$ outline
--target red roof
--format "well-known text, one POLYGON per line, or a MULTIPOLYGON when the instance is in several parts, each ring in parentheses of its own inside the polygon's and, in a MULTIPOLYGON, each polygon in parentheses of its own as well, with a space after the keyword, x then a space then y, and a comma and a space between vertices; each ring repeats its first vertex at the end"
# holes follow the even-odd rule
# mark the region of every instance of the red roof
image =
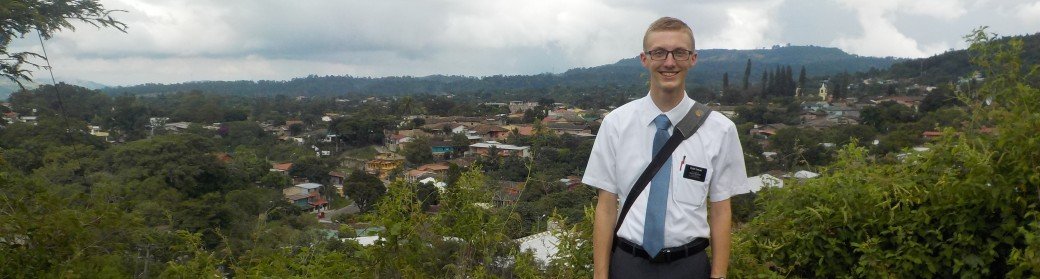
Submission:
POLYGON ((529 136, 534 134, 534 127, 532 126, 518 126, 517 129, 517 131, 520 135, 525 136, 529 136))
POLYGON ((220 162, 226 163, 230 162, 232 160, 232 156, 227 153, 217 153, 219 154, 215 154, 215 155, 220 162))
POLYGON ((445 164, 437 163, 433 163, 424 165, 418 167, 417 170, 426 171, 434 171, 432 172, 440 171, 444 171, 449 169, 449 166, 445 164))
POLYGON ((921 134, 925 137, 930 138, 938 137, 942 135, 942 133, 938 131, 926 131, 921 134))
POLYGON ((335 171, 331 171, 327 174, 330 176, 342 178, 345 178, 346 176, 346 175, 340 172, 335 171))
POLYGON ((291 168, 293 164, 290 162, 286 162, 288 163, 276 163, 272 165, 272 168, 276 170, 283 171, 287 171, 291 168))

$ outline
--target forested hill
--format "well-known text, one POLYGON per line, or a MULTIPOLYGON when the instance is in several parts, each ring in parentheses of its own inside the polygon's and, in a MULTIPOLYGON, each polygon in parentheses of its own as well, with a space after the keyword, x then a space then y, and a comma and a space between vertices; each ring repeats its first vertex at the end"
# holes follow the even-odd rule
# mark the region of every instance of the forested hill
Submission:
MULTIPOLYGON (((926 84, 936 84, 954 81, 967 76, 976 71, 978 67, 970 63, 970 50, 955 50, 926 58, 907 60, 893 64, 887 74, 887 78, 915 78, 917 83, 926 84)), ((1003 37, 997 40, 1003 45, 1012 39, 1021 39, 1023 43, 1023 52, 1021 57, 1023 65, 1037 65, 1040 61, 1040 33, 1035 33, 1031 35, 1003 37)))
MULTIPOLYGON (((190 91, 195 90, 236 95, 275 95, 330 96, 348 94, 365 94, 388 95, 429 93, 435 94, 525 89, 539 89, 557 86, 581 87, 604 86, 640 86, 646 83, 645 70, 636 58, 621 59, 618 63, 594 67, 572 69, 560 74, 551 74, 474 77, 436 75, 423 77, 395 77, 373 78, 345 76, 312 76, 283 81, 202 81, 171 84, 149 84, 101 89, 106 93, 143 95, 190 91)), ((808 76, 828 75, 845 71, 852 72, 865 71, 871 68, 885 69, 899 60, 894 58, 863 57, 849 54, 838 49, 812 46, 778 46, 768 49, 742 50, 708 49, 699 51, 699 61, 689 77, 690 84, 717 87, 722 83, 723 74, 728 72, 731 85, 741 84, 747 60, 751 58, 752 68, 751 83, 757 82, 763 70, 771 70, 780 65, 789 65, 796 70, 805 65, 808 76)))
MULTIPOLYGON (((748 58, 750 59, 752 72, 748 82, 757 83, 763 70, 774 71, 777 66, 792 66, 796 72, 804 65, 808 76, 820 76, 846 72, 855 72, 866 71, 872 68, 883 70, 901 60, 893 58, 864 57, 846 53, 840 49, 814 46, 775 46, 769 49, 739 50, 717 49, 700 50, 697 64, 688 77, 690 83, 712 87, 721 85, 725 73, 729 74, 730 85, 741 85, 748 58)), ((646 73, 636 56, 612 64, 589 68, 572 69, 563 74, 564 79, 562 83, 572 85, 583 85, 588 82, 613 83, 621 85, 645 83, 646 78, 640 75, 646 73)))

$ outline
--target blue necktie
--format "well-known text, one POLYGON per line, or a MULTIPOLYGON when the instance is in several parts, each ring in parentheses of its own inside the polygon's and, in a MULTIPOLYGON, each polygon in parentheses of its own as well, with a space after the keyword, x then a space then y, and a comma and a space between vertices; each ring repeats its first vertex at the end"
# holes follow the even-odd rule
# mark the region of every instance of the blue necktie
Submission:
MULTIPOLYGON (((671 165, 671 158, 670 155, 663 165, 651 180, 650 189, 648 197, 643 237, 643 247, 651 257, 656 256, 663 247, 665 222, 671 165)), ((663 114, 662 114, 653 119, 657 129, 654 137, 652 155, 655 156, 662 148, 669 137, 668 129, 670 125, 669 119, 663 114)))

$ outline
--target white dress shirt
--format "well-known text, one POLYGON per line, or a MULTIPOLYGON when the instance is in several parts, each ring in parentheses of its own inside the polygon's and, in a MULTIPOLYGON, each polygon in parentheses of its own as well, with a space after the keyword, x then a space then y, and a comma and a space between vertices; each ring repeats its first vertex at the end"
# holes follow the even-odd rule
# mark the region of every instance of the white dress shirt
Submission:
MULTIPOLYGON (((666 215, 664 247, 676 247, 690 242, 698 237, 709 238, 710 230, 707 220, 706 200, 713 202, 726 200, 732 196, 748 192, 746 170, 738 133, 735 124, 723 115, 713 111, 695 134, 681 143, 672 154, 672 164, 663 167, 672 167, 666 215), (707 169, 702 182, 684 177, 684 171, 688 166, 707 169)), ((655 127, 653 119, 664 112, 672 124, 671 132, 695 102, 687 96, 674 108, 667 112, 660 111, 649 95, 628 103, 610 112, 604 119, 599 130, 582 180, 585 184, 617 194, 623 204, 633 185, 652 159, 651 153, 655 127)), ((646 204, 650 190, 649 184, 636 199, 617 235, 637 244, 642 244, 646 204)))

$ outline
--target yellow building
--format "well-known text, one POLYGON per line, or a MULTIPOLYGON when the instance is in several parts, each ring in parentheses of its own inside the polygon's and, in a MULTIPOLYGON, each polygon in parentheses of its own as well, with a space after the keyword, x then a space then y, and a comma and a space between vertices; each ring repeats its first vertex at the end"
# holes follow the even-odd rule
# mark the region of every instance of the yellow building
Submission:
POLYGON ((406 162, 403 156, 392 153, 380 153, 372 160, 367 161, 365 165, 365 171, 374 175, 378 175, 382 179, 386 179, 390 171, 400 167, 406 162))

